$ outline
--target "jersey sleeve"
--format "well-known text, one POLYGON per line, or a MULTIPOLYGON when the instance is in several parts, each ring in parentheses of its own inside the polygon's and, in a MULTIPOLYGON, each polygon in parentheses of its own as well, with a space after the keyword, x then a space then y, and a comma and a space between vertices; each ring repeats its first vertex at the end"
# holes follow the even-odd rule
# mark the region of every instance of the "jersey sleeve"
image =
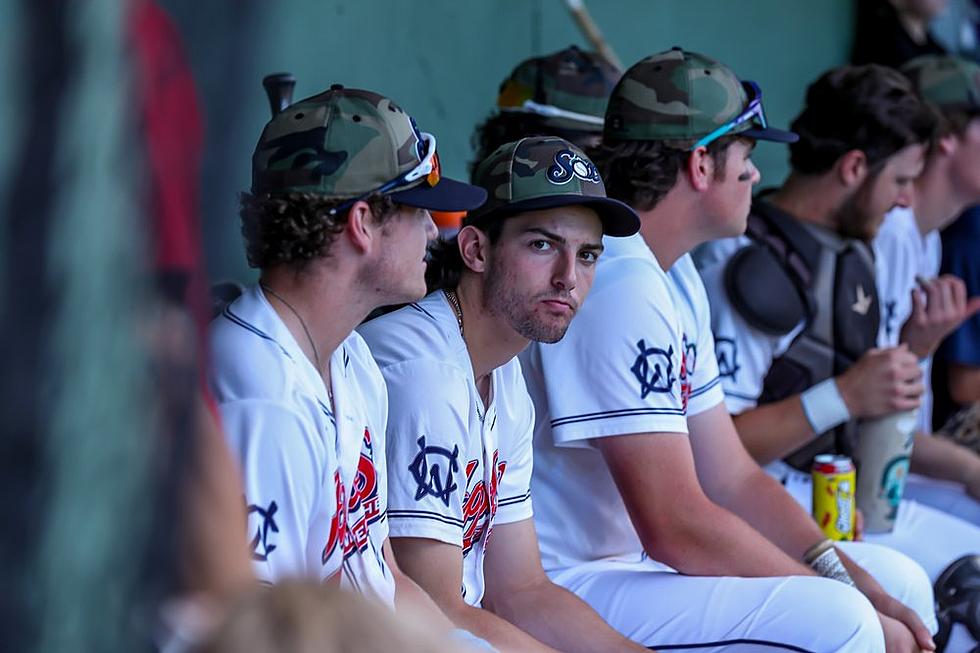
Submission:
POLYGON ((763 383, 774 359, 786 351, 789 345, 802 328, 802 323, 785 336, 774 336, 768 335, 749 325, 736 311, 730 301, 723 282, 724 268, 727 262, 722 261, 702 269, 701 274, 710 305, 711 330, 713 334, 715 358, 727 408, 734 415, 755 407, 763 388, 763 383))
MULTIPOLYGON (((533 459, 534 406, 527 391, 519 361, 515 359, 506 367, 507 379, 508 402, 505 408, 509 414, 506 422, 511 432, 500 434, 498 439, 507 441, 506 456, 507 464, 498 489, 498 506, 494 523, 512 523, 533 517, 530 487, 533 459)), ((502 417, 498 411, 498 419, 502 417)))
POLYGON ((330 461, 314 426, 306 419, 288 408, 269 401, 241 400, 220 404, 221 417, 231 448, 240 462, 248 515, 248 533, 254 570, 259 580, 272 583, 288 577, 311 576, 326 579, 338 571, 342 562, 342 547, 336 546, 328 552, 329 526, 337 512, 338 499, 336 486, 325 470, 335 471, 336 463, 330 461), (323 526, 321 534, 312 532, 317 524, 323 526))
POLYGON ((680 377, 683 347, 681 334, 664 277, 648 266, 628 261, 601 271, 610 279, 600 288, 594 288, 560 343, 537 345, 552 435, 557 446, 589 447, 591 439, 625 434, 670 432, 687 434, 687 429, 680 377))
POLYGON ((391 537, 421 537, 463 546, 463 490, 466 484, 466 440, 469 422, 465 407, 469 405, 468 382, 455 367, 437 361, 421 359, 389 365, 382 370, 388 389, 389 411, 386 434, 387 457, 389 533, 391 537))

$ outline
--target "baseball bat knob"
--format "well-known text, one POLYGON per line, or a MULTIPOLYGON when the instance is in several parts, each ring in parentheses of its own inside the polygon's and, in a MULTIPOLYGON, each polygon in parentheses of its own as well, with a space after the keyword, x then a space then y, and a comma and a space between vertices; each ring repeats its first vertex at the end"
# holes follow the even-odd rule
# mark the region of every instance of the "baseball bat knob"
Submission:
POLYGON ((287 107, 292 103, 292 96, 296 81, 295 76, 290 73, 275 73, 265 76, 261 82, 266 92, 269 102, 272 116, 276 115, 287 107))

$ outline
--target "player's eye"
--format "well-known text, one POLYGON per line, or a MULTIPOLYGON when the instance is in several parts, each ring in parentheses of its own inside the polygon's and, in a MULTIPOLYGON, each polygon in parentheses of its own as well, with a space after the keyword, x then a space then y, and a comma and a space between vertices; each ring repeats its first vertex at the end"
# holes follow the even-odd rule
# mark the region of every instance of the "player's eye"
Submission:
POLYGON ((597 261, 599 256, 598 253, 592 250, 586 250, 579 253, 582 261, 588 264, 595 264, 597 261))
POLYGON ((547 251, 552 249, 552 245, 549 241, 545 240, 535 240, 530 243, 530 246, 537 251, 547 251))

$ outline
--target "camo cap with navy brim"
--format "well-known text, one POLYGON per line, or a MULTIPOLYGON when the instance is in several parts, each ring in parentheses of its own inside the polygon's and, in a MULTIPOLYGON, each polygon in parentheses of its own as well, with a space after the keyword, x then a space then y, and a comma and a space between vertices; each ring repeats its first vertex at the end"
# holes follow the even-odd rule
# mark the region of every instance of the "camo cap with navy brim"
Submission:
MULTIPOLYGON (((644 58, 626 71, 610 97, 606 113, 604 139, 662 141, 660 140, 696 141, 736 118, 747 108, 749 98, 742 82, 728 67, 704 55, 676 48, 644 58)), ((794 133, 760 125, 755 119, 734 127, 730 133, 779 142, 794 142, 799 138, 794 133)))
POLYGON ((576 146, 561 138, 550 136, 525 138, 503 145, 478 165, 474 173, 474 182, 488 192, 487 202, 478 209, 469 213, 462 224, 479 226, 518 213, 574 205, 586 206, 597 213, 603 225, 603 233, 612 236, 627 236, 635 234, 639 230, 640 220, 634 210, 624 203, 606 196, 604 184, 593 162, 576 146))
MULTIPOLYGON (((266 125, 256 146, 252 161, 252 192, 257 194, 270 193, 313 193, 336 199, 347 199, 370 193, 399 176, 418 167, 426 155, 426 140, 413 119, 390 99, 370 91, 348 88, 335 84, 328 90, 290 105, 274 116, 266 125)), ((469 210, 481 205, 486 195, 481 188, 443 177, 433 186, 428 186, 423 178, 411 186, 394 188, 389 194, 396 202, 425 209, 454 211, 469 210)))

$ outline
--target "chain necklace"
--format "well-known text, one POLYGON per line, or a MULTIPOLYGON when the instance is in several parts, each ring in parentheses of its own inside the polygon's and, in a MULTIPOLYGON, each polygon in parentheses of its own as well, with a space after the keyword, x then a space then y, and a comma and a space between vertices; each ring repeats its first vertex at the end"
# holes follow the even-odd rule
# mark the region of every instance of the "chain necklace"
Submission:
MULTIPOLYGON (((264 291, 277 299, 297 317, 304 332, 313 351, 315 365, 318 373, 322 374, 321 366, 317 348, 309 330, 305 322, 302 317, 294 307, 280 295, 264 284, 260 284, 260 288, 264 291)), ((332 390, 328 382, 326 388, 329 397, 332 401, 333 395, 332 390)))
POLYGON ((455 291, 456 290, 444 289, 444 293, 454 311, 457 322, 461 336, 463 333, 463 319, 461 307, 458 297, 455 291))

